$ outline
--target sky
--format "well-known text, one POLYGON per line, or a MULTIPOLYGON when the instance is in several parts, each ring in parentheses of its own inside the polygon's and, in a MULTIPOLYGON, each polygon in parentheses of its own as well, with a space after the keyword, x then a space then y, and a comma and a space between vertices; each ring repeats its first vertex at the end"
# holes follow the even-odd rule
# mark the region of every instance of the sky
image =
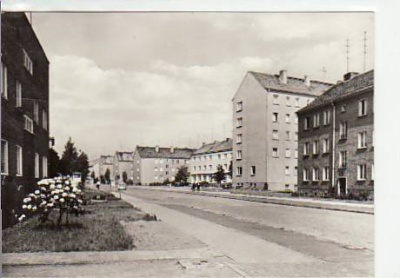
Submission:
POLYGON ((132 151, 136 145, 156 146, 198 147, 203 142, 210 142, 231 137, 232 125, 232 99, 247 71, 257 71, 276 74, 282 69, 286 69, 289 76, 301 77, 308 75, 313 79, 336 83, 346 71, 346 39, 349 39, 349 71, 363 72, 364 32, 367 32, 366 70, 373 68, 374 38, 374 17, 371 13, 184 13, 32 13, 32 25, 50 61, 50 133, 56 140, 56 150, 61 153, 66 142, 70 136, 77 147, 88 154, 91 160, 102 154, 113 154, 117 151, 132 151))

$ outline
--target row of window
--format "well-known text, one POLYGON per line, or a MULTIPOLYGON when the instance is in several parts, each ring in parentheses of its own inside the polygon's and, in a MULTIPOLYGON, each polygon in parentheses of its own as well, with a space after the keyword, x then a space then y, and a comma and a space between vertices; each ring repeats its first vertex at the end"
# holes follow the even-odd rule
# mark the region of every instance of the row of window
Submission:
MULTIPOLYGON (((310 142, 305 142, 303 146, 303 155, 309 155, 312 153, 314 155, 319 154, 320 152, 320 142, 319 140, 315 140, 311 143, 313 144, 310 144, 310 142), (312 146, 312 151, 311 153, 310 147, 311 146, 312 146)), ((323 139, 322 140, 322 153, 328 153, 330 150, 330 142, 329 138, 325 138, 323 139)))
MULTIPOLYGON (((272 157, 277 158, 279 158, 279 149, 277 147, 273 147, 272 150, 272 157)), ((285 157, 287 158, 291 158, 291 150, 290 148, 286 148, 285 153, 285 157)), ((294 151, 294 158, 298 158, 298 151, 296 148, 294 151)))
POLYGON ((231 158, 231 154, 225 153, 223 154, 206 155, 200 156, 196 156, 192 157, 192 161, 210 161, 214 159, 223 160, 221 159, 227 160, 225 159, 231 158))
MULTIPOLYGON (((304 168, 303 171, 303 181, 320 181, 322 178, 322 181, 328 181, 330 176, 329 174, 330 170, 330 168, 325 166, 325 167, 320 168, 318 167, 314 167, 310 169, 308 168, 304 168)), ((357 180, 360 181, 365 181, 367 178, 367 168, 366 164, 358 164, 357 167, 357 180)), ((371 180, 374 180, 374 164, 372 164, 371 167, 371 180)))
MULTIPOLYGON (((274 94, 273 97, 273 104, 276 105, 280 105, 280 96, 276 94, 274 94)), ((292 101, 290 96, 286 96, 285 98, 286 100, 285 104, 289 107, 293 105, 292 101)), ((294 101, 294 106, 296 107, 300 107, 300 100, 299 98, 295 98, 294 101)), ((310 104, 313 99, 307 99, 307 105, 310 104)))
MULTIPOLYGON (((9 175, 9 150, 8 141, 1 139, 1 173, 5 175, 9 175)), ((23 176, 23 150, 21 146, 17 145, 15 147, 16 161, 15 159, 16 167, 16 176, 23 176)), ((34 163, 35 169, 35 178, 40 178, 40 172, 39 168, 40 164, 40 157, 38 153, 35 153, 35 159, 34 163)), ((48 164, 46 156, 42 156, 42 177, 47 177, 48 173, 48 164)))
MULTIPOLYGON (((166 159, 165 161, 166 163, 170 162, 172 164, 180 164, 181 161, 178 159, 166 159)), ((155 159, 154 162, 156 164, 163 164, 164 162, 164 160, 162 159, 155 159)), ((183 163, 189 163, 189 161, 187 160, 185 161, 184 159, 183 163)), ((137 160, 137 164, 138 163, 141 161, 137 160)))
MULTIPOLYGON (((272 122, 277 123, 279 122, 279 113, 277 112, 273 112, 272 115, 272 122)), ((243 125, 243 119, 242 117, 238 117, 237 119, 236 117, 236 128, 241 128, 243 125)), ((286 112, 285 119, 285 123, 291 124, 291 114, 287 113, 286 112)), ((296 124, 298 124, 298 119, 297 115, 293 115, 295 125, 296 124)))
MULTIPOLYGON (((193 171, 207 171, 207 168, 209 172, 210 171, 212 171, 214 167, 212 166, 214 165, 208 165, 208 168, 206 164, 201 166, 193 166, 193 171)), ((223 167, 224 170, 228 170, 228 164, 224 164, 223 167)))
MULTIPOLYGON (((240 167, 236 167, 236 176, 240 177, 241 176, 243 175, 243 167, 239 166, 240 167)), ((251 176, 255 176, 256 174, 256 166, 251 166, 250 169, 250 174, 251 176)), ((291 175, 290 170, 290 166, 285 166, 285 174, 286 176, 290 176, 291 175)), ((294 167, 293 175, 296 176, 297 176, 297 166, 294 167)))
MULTIPOLYGON (((272 139, 275 140, 279 140, 279 131, 277 130, 273 130, 272 133, 272 139)), ((291 137, 291 132, 289 131, 285 131, 285 140, 289 141, 289 140, 293 139, 291 137)), ((298 132, 295 132, 294 135, 294 141, 297 141, 298 139, 298 132)))

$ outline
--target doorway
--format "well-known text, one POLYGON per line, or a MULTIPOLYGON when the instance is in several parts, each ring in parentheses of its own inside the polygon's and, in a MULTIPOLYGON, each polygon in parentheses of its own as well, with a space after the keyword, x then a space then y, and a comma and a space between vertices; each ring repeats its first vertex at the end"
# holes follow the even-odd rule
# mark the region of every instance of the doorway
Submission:
POLYGON ((342 177, 338 178, 338 194, 339 196, 343 196, 347 195, 347 178, 345 177, 342 177))

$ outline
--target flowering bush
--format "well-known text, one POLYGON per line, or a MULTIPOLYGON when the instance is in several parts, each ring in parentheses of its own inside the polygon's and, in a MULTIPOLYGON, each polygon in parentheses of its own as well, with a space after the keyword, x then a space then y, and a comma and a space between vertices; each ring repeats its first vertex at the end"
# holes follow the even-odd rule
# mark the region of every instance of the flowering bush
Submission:
MULTIPOLYGON (((66 224, 69 225, 69 214, 74 213, 77 217, 81 211, 82 197, 82 191, 77 186, 72 184, 69 178, 64 178, 58 177, 53 179, 46 179, 40 180, 37 184, 37 188, 34 193, 30 193, 27 197, 23 199, 23 204, 22 206, 23 210, 30 214, 36 213, 40 214, 39 220, 42 224, 47 221, 52 222, 49 218, 51 211, 59 211, 57 225, 60 227, 64 213, 66 216, 66 224)), ((18 219, 21 221, 26 217, 23 213, 18 219)))

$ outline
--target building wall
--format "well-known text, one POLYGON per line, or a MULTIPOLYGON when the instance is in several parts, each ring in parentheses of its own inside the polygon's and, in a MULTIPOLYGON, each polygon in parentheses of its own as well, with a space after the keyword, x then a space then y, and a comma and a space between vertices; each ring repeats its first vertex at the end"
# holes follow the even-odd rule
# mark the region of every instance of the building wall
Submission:
POLYGON ((2 85, 7 86, 7 96, 2 94, 1 101, 1 137, 8 145, 8 170, 2 173, 2 206, 3 228, 11 225, 15 220, 14 214, 21 214, 22 197, 34 190, 35 185, 38 180, 47 176, 48 170, 49 128, 49 88, 48 71, 49 63, 43 50, 31 26, 23 13, 2 13, 1 20, 2 29, 1 36, 2 65, 8 70, 6 80, 2 80, 2 85), (16 146, 20 146, 22 150, 22 176, 16 173, 17 163, 16 146), (24 65, 24 50, 32 62, 32 74, 24 65), (17 99, 17 80, 21 85, 22 96, 20 107, 16 107, 17 99), (25 130, 25 116, 29 117, 32 121, 33 132, 25 130), (39 154, 39 175, 35 175, 35 154, 39 154), (37 119, 35 117, 34 106, 38 107, 37 119))
POLYGON ((142 185, 148 185, 152 183, 163 183, 167 178, 170 182, 174 181, 177 172, 180 167, 185 166, 189 167, 190 159, 182 159, 152 158, 141 158, 140 161, 140 181, 142 185))
POLYGON ((134 166, 133 161, 120 161, 116 160, 114 170, 115 177, 119 174, 121 181, 123 177, 123 172, 126 172, 127 174, 128 179, 131 179, 133 176, 134 166))
POLYGON ((137 185, 140 183, 141 183, 141 159, 139 154, 135 149, 135 151, 133 154, 133 182, 136 186, 137 185))
POLYGON ((244 186, 263 185, 267 178, 266 153, 267 154, 265 128, 267 125, 266 105, 267 105, 265 90, 260 86, 258 82, 251 74, 247 73, 244 79, 232 101, 233 109, 233 143, 232 160, 233 164, 232 171, 233 186, 244 186), (251 176, 250 169, 251 166, 256 166, 256 174, 251 176), (238 102, 242 102, 243 110, 237 111, 236 107, 238 102), (242 134, 242 142, 237 144, 236 139, 238 134, 242 134), (237 118, 242 118, 243 126, 237 127, 237 118), (242 175, 238 175, 237 171, 238 167, 242 167, 242 175), (238 151, 242 151, 242 159, 237 158, 238 151))
MULTIPOLYGON (((190 180, 191 183, 199 183, 204 181, 212 183, 216 183, 215 182, 212 177, 217 170, 218 165, 222 165, 226 174, 229 172, 229 166, 232 160, 232 151, 223 151, 225 152, 220 152, 204 154, 199 154, 193 155, 190 161, 190 171, 191 175, 190 180)), ((227 174, 225 182, 228 183, 232 182, 232 180, 227 174)))

